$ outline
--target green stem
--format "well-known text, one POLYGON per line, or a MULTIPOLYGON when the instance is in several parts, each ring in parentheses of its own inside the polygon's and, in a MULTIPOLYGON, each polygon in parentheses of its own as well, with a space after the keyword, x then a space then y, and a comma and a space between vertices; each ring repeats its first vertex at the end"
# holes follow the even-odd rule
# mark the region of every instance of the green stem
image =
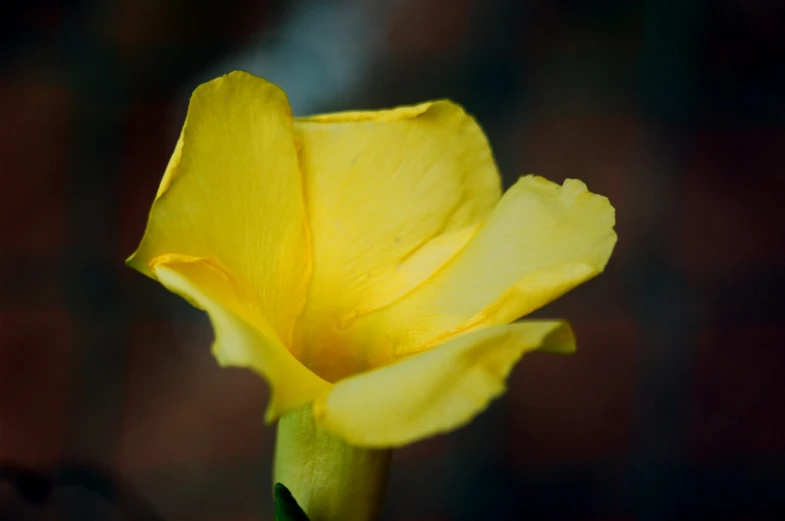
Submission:
POLYGON ((371 521, 379 515, 384 498, 390 462, 391 451, 354 447, 315 424, 309 407, 286 415, 279 420, 278 424, 273 475, 273 482, 285 484, 311 521, 371 521))

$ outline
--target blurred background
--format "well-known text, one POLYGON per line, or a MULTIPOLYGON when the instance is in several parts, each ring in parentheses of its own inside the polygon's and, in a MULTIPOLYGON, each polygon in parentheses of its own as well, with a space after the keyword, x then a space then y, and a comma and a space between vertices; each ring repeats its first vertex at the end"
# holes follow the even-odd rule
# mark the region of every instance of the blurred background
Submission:
POLYGON ((780 0, 517 0, 221 0, 29 0, 0 7, 0 519, 153 519, 207 521, 272 520, 270 471, 274 430, 262 425, 267 386, 247 370, 218 368, 208 352, 212 333, 202 314, 122 264, 142 235, 148 210, 182 123, 189 93, 200 82, 236 68, 251 71, 283 86, 297 115, 350 108, 382 108, 447 96, 465 106, 486 129, 507 184, 531 171, 557 181, 577 176, 616 205, 620 241, 605 274, 535 314, 572 320, 580 343, 576 356, 528 355, 513 372, 509 392, 468 427, 397 451, 383 520, 432 521, 494 519, 617 521, 674 519, 754 521, 785 519, 785 233, 785 4, 780 0))

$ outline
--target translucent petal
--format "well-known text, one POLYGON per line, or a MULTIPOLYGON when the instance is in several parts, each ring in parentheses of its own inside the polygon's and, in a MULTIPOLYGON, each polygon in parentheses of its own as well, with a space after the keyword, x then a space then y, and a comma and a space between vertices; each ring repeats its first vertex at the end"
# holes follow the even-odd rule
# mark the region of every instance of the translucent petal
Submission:
POLYGON ((239 284, 248 286, 250 292, 257 296, 261 314, 282 343, 291 343, 295 321, 304 307, 310 270, 310 246, 290 109, 282 90, 264 80, 245 73, 235 72, 199 86, 192 95, 184 127, 159 189, 141 245, 127 263, 149 276, 156 277, 149 264, 160 255, 175 254, 207 259, 226 269, 239 284))
POLYGON ((453 335, 477 326, 508 323, 537 309, 598 274, 604 269, 616 241, 613 208, 605 197, 590 193, 581 181, 568 180, 561 186, 538 177, 528 176, 520 179, 503 197, 488 220, 471 238, 467 245, 441 270, 405 297, 387 307, 358 319, 344 335, 359 345, 392 344, 397 355, 421 351, 453 335))
POLYGON ((181 296, 197 307, 206 311, 216 332, 212 351, 220 364, 248 367, 265 377, 271 388, 271 397, 266 416, 270 422, 280 415, 312 402, 315 398, 329 389, 330 385, 302 365, 279 340, 270 326, 258 311, 260 306, 256 297, 250 294, 227 273, 207 260, 174 255, 168 255, 154 259, 150 266, 154 275, 169 290, 181 296))
POLYGON ((452 430, 467 423, 486 408, 490 401, 504 392, 506 378, 517 360, 525 353, 539 348, 557 352, 574 351, 574 338, 568 323, 557 321, 532 321, 481 329, 458 336, 430 350, 411 356, 393 364, 342 380, 314 404, 313 411, 318 424, 358 446, 388 447, 406 444, 431 435, 452 430))
POLYGON ((340 330, 357 318, 400 299, 452 258, 465 245, 500 197, 500 181, 488 143, 479 127, 461 108, 449 102, 441 101, 386 111, 333 114, 295 121, 314 251, 313 275, 307 305, 294 347, 299 357, 330 380, 370 366, 368 360, 378 355, 340 341, 340 330))

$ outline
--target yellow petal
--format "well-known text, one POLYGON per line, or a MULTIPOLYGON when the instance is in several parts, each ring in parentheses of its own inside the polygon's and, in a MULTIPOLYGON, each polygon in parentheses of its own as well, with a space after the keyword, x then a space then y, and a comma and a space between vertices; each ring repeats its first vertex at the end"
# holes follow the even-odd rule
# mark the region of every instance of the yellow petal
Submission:
POLYGON ((524 353, 540 348, 556 352, 571 352, 574 348, 574 337, 568 324, 560 321, 533 321, 482 329, 458 336, 428 351, 411 356, 391 365, 342 380, 314 403, 313 412, 318 424, 358 446, 386 447, 403 445, 428 436, 454 429, 465 424, 486 408, 491 400, 503 393, 507 376, 516 362, 524 353))
POLYGON ((227 269, 242 284, 248 285, 259 298, 260 311, 281 341, 290 343, 295 322, 304 307, 310 268, 310 249, 302 190, 289 106, 283 91, 264 80, 245 73, 235 72, 199 86, 193 94, 181 136, 166 171, 151 211, 145 235, 138 250, 128 261, 130 265, 149 276, 155 277, 148 263, 159 255, 176 254, 208 259, 227 269))
POLYGON ((613 208, 605 197, 591 194, 580 180, 567 180, 562 187, 539 177, 527 176, 522 178, 505 194, 488 220, 473 236, 465 248, 440 271, 404 298, 385 308, 357 320, 349 334, 354 342, 367 345, 382 342, 394 345, 395 353, 400 355, 421 351, 451 336, 476 326, 508 323, 537 309, 601 272, 608 260, 616 240, 613 208))
POLYGON ((295 346, 299 357, 332 379, 368 367, 366 354, 330 337, 358 317, 398 300, 442 266, 465 245, 482 219, 486 218, 500 197, 500 180, 488 143, 478 125, 460 107, 445 100, 385 111, 341 113, 296 120, 295 127, 301 146, 300 157, 314 251, 313 277, 307 306, 295 346))
POLYGON ((265 377, 270 385, 271 397, 266 416, 270 422, 280 415, 312 402, 315 398, 329 389, 331 385, 315 375, 298 361, 279 340, 270 326, 258 312, 259 306, 256 296, 247 292, 227 273, 207 260, 175 255, 166 255, 152 260, 151 269, 158 280, 169 290, 183 297, 197 307, 206 311, 212 323, 215 333, 213 352, 220 364, 249 367, 265 377))

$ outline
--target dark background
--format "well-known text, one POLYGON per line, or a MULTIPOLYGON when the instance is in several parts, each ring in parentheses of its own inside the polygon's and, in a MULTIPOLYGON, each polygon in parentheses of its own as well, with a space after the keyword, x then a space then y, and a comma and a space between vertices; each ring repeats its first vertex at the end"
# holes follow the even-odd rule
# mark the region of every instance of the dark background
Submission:
POLYGON ((575 325, 580 351, 572 357, 533 354, 515 368, 508 393, 468 427, 396 452, 384 520, 417 521, 499 519, 606 521, 677 519, 752 521, 785 519, 785 209, 785 4, 782 0, 642 1, 363 0, 323 1, 84 0, 19 2, 0 8, 0 458, 0 519, 130 519, 129 512, 153 509, 167 520, 228 521, 271 520, 270 473, 274 429, 262 425, 267 390, 263 381, 244 369, 219 370, 208 352, 212 333, 200 312, 122 264, 140 239, 150 205, 182 122, 188 94, 198 83, 238 67, 266 77, 288 91, 296 115, 349 108, 380 108, 447 96, 464 105, 486 129, 507 183, 530 171, 557 181, 577 176, 616 205, 619 243, 605 274, 537 313, 541 317, 567 317, 575 325), (39 471, 60 483, 45 501, 47 482, 36 482, 24 469, 39 471))

